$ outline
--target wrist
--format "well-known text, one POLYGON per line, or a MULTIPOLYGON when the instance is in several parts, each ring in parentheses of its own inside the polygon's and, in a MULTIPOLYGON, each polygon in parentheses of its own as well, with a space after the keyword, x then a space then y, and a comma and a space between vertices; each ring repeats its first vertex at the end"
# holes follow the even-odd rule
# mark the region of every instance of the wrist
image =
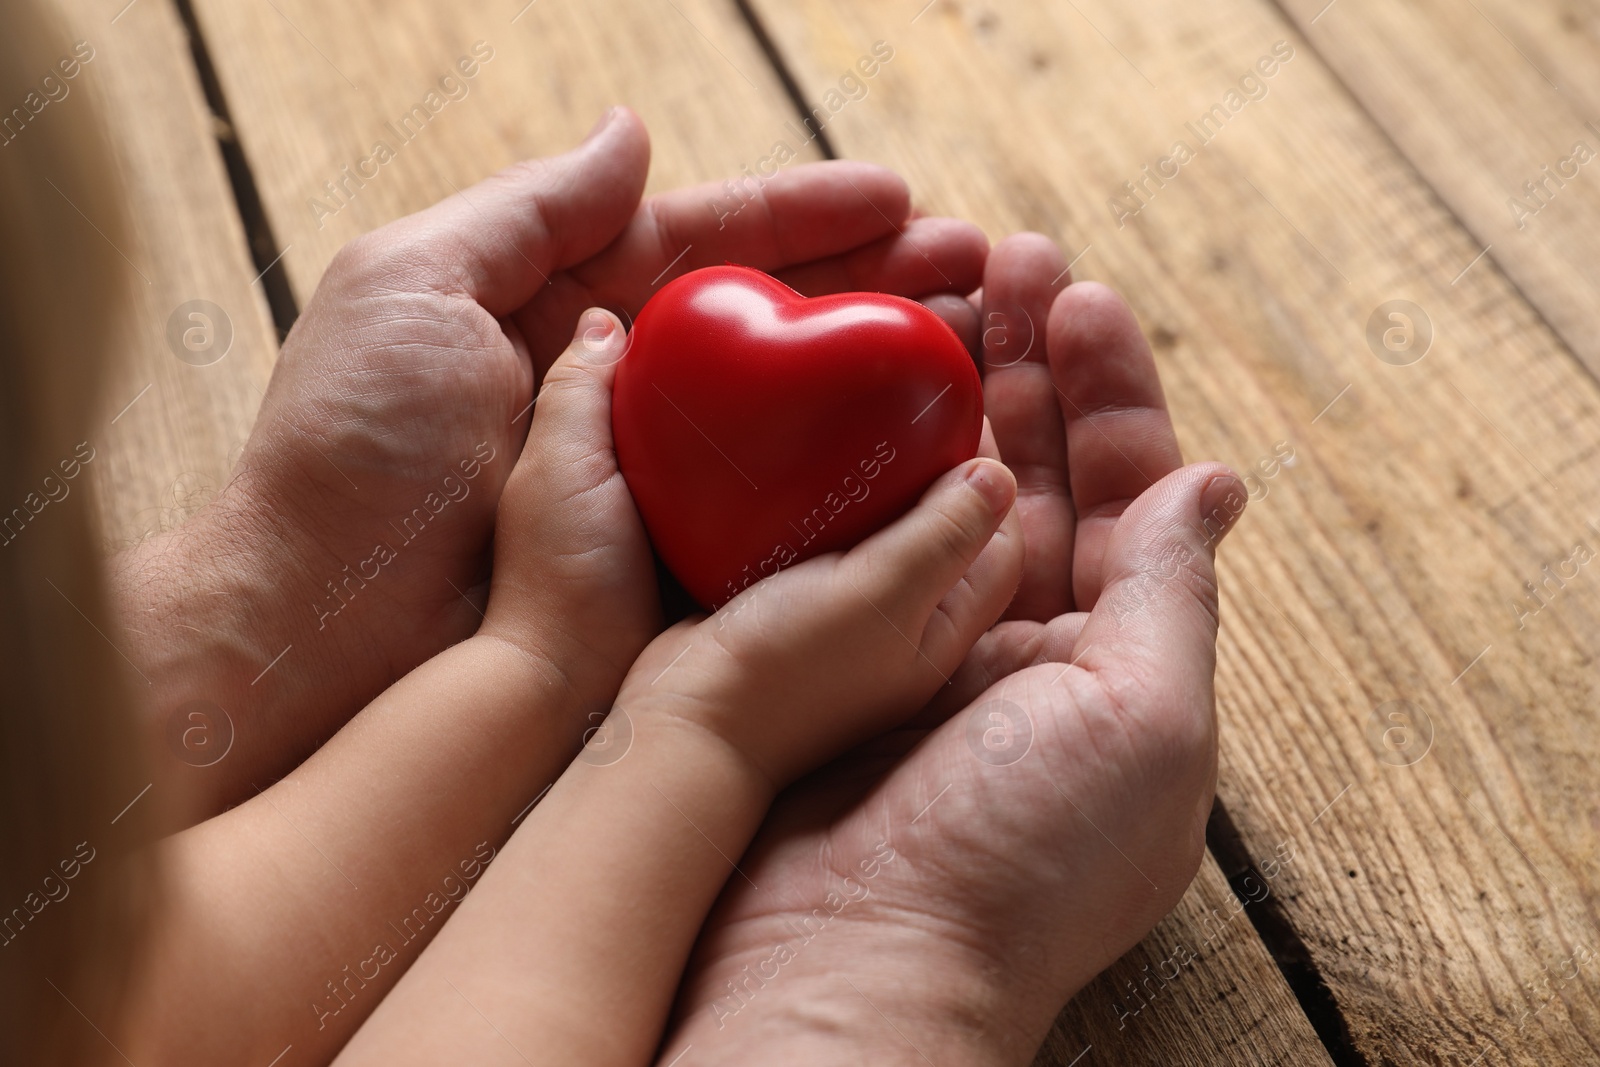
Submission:
MULTIPOLYGON (((158 781, 177 782, 187 798, 173 814, 191 820, 249 796, 249 780, 263 785, 285 769, 252 764, 270 745, 262 735, 282 726, 276 709, 305 701, 306 677, 339 657, 333 642, 309 640, 300 591, 312 588, 311 562, 288 550, 292 538, 271 509, 249 506, 236 481, 183 524, 119 553, 108 562, 108 588, 127 659, 137 672, 132 687, 155 756, 158 781), (294 670, 276 670, 291 656, 294 670)), ((341 698, 340 674, 323 672, 332 684, 319 686, 316 700, 327 703, 341 698)), ((353 683, 346 670, 343 689, 353 683)))
MULTIPOLYGON (((733 985, 714 1003, 697 1009, 702 1018, 687 1021, 663 1044, 668 1059, 687 1044, 695 1046, 697 1061, 710 1067, 758 1062, 787 1067, 823 1063, 885 1067, 924 1067, 931 1061, 943 1067, 1030 1067, 1050 1025, 1038 1030, 1016 1027, 1005 1004, 998 1002, 994 983, 933 961, 923 945, 910 957, 920 961, 914 970, 876 967, 864 956, 862 966, 784 979, 782 972, 763 989, 756 986, 760 961, 735 974, 733 985)), ((837 931, 844 936, 857 936, 861 931, 837 931)), ((886 959, 898 958, 885 947, 886 959)))
POLYGON ((701 757, 737 772, 760 786, 768 804, 791 780, 781 759, 773 756, 785 747, 786 717, 773 715, 770 701, 763 703, 762 691, 716 639, 703 640, 705 624, 669 630, 641 652, 623 679, 616 701, 632 717, 655 724, 678 744, 697 749, 701 757))
POLYGON ((533 602, 519 609, 513 619, 493 602, 493 592, 488 613, 474 636, 492 641, 514 652, 564 691, 571 703, 604 712, 616 702, 633 656, 639 651, 634 642, 610 635, 587 632, 591 629, 574 625, 571 613, 547 602, 533 602))
POLYGON ((648 650, 622 685, 599 702, 589 701, 582 749, 564 777, 574 789, 620 790, 651 798, 652 809, 663 796, 680 805, 680 814, 698 823, 697 809, 707 811, 709 820, 729 831, 741 851, 780 791, 780 786, 739 746, 696 714, 708 702, 648 685, 660 668, 648 669, 648 650))
POLYGON ((832 919, 812 921, 822 911, 801 909, 788 921, 733 935, 739 947, 701 963, 680 1001, 682 1013, 664 1047, 668 1055, 692 1042, 700 1062, 708 1064, 770 1062, 778 1065, 819 1063, 924 1066, 930 1057, 944 1067, 1029 1067, 1059 1010, 1058 986, 1013 960, 1005 961, 932 915, 892 910, 848 911, 874 905, 865 897, 859 904, 826 903, 832 919), (848 944, 848 958, 840 961, 840 947, 848 944), (812 948, 813 939, 834 947, 812 948))

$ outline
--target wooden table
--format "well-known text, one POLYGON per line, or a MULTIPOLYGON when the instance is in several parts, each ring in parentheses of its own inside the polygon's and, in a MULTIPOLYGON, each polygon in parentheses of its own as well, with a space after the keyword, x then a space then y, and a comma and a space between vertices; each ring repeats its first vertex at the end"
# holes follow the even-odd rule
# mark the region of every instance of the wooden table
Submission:
POLYGON ((653 190, 735 174, 787 140, 800 158, 859 156, 901 169, 927 210, 973 217, 994 237, 1032 227, 1062 242, 1079 277, 1102 279, 1126 293, 1154 340, 1186 454, 1257 470, 1254 505, 1224 551, 1220 786, 1207 863, 1178 911, 1064 1011, 1042 1064, 1571 1064, 1600 1062, 1596 672, 1600 554, 1600 161, 1600 88, 1600 10, 1579 0, 995 0, 453 0, 64 0, 119 132, 120 176, 135 204, 138 306, 108 386, 99 488, 108 546, 136 540, 192 514, 225 476, 249 427, 281 336, 342 242, 520 158, 562 150, 615 100, 637 108, 654 132, 653 190), (479 41, 494 51, 470 89, 336 212, 324 188, 479 41), (227 357, 205 367, 174 359, 165 332, 176 307, 198 298, 222 307, 234 332, 227 357), (894 53, 860 96, 832 109, 827 93, 880 40, 894 53), (801 143, 796 115, 821 107, 824 136, 801 143), (1180 946, 1196 958, 1170 979, 1157 976, 1180 946))

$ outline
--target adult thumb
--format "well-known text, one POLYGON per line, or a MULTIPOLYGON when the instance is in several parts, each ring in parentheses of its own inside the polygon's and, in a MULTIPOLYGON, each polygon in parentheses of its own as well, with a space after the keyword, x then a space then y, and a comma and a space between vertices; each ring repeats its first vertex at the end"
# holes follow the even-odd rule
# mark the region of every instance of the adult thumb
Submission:
POLYGON ((499 318, 523 306, 556 272, 596 254, 621 233, 641 201, 651 152, 643 121, 626 106, 609 108, 582 144, 559 156, 518 162, 426 209, 378 229, 359 242, 371 248, 396 250, 410 264, 440 274, 499 318))
POLYGON ((1106 545, 1103 589, 1076 644, 1075 663, 1092 671, 1110 669, 1129 680, 1154 707, 1203 697, 1206 710, 1210 708, 1218 626, 1218 589, 1214 566, 1216 547, 1244 510, 1249 497, 1241 480, 1222 464, 1201 463, 1176 470, 1142 493, 1120 518, 1106 545))

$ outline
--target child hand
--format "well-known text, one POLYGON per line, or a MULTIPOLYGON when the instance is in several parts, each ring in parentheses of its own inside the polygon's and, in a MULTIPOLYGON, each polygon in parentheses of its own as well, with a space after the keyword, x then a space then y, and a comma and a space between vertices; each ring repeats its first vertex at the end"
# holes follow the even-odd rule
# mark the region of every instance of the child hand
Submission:
MULTIPOLYGON (((210 1063, 266 1061, 265 1045, 284 1040, 327 1061, 443 923, 439 917, 494 854, 521 809, 569 763, 586 729, 600 720, 630 663, 661 625, 649 545, 611 452, 609 382, 621 339, 620 323, 606 312, 590 312, 570 345, 546 374, 526 443, 502 496, 488 616, 477 634, 441 652, 394 684, 294 771, 252 799, 176 837, 168 851, 175 903, 142 986, 141 1019, 169 1021, 198 1002, 218 1011, 245 1010, 250 1022, 215 1038, 229 1047, 190 1051, 210 1063), (257 905, 263 901, 304 935, 291 945, 261 926, 257 905), (250 958, 249 983, 234 980, 228 967, 250 958), (410 926, 389 927, 396 915, 412 915, 410 926), (298 831, 314 825, 315 848, 298 831)), ((136 1033, 132 1046, 157 1054, 182 1030, 173 1024, 136 1033)))
POLYGON ((847 552, 811 559, 751 586, 708 619, 663 633, 641 656, 618 697, 618 706, 633 715, 649 709, 701 726, 721 738, 779 787, 838 753, 905 720, 944 684, 976 640, 1001 616, 1016 589, 1022 569, 1022 540, 1012 511, 1017 482, 995 458, 993 438, 986 423, 979 457, 949 472, 932 485, 909 513, 847 552))
POLYGON ((482 636, 503 640, 529 653, 591 702, 607 703, 640 651, 660 629, 660 609, 650 545, 616 461, 611 432, 611 386, 627 340, 620 321, 608 312, 593 308, 583 315, 571 344, 549 369, 534 403, 533 420, 526 443, 504 491, 496 523, 493 576, 482 636))

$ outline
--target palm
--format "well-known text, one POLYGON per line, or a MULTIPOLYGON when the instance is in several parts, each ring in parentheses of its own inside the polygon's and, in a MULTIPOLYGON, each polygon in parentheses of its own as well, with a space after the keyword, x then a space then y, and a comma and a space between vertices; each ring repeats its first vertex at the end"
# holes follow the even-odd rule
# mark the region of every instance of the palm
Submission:
MULTIPOLYGON (((838 913, 849 929, 829 934, 827 970, 865 984, 882 971, 886 938, 850 933, 877 925, 950 945, 981 946, 979 966, 1036 968, 1039 988, 1068 994, 1124 952, 1134 938, 1172 907, 1192 876, 1198 851, 1170 849, 1169 827, 1185 823, 1198 844, 1206 809, 1193 802, 1210 784, 1193 781, 1194 759, 1150 757, 1173 742, 1158 713, 1136 730, 1126 730, 1096 672, 1063 680, 1059 664, 1026 668, 1007 681, 1003 699, 1027 711, 1028 751, 1016 763, 984 762, 1008 758, 1003 746, 983 749, 989 702, 983 701, 930 732, 906 729, 849 756, 785 794, 703 931, 679 1004, 680 1017, 716 1016, 719 999, 727 1010, 725 979, 817 923, 816 910, 833 894, 860 897, 838 913), (1113 931, 1088 955, 1066 951, 1032 919, 1040 898, 1070 902, 1053 916, 1056 931, 1113 931), (859 866, 888 844, 894 857, 869 878, 859 866), (1175 766, 1190 768, 1187 780, 1158 774, 1175 766), (844 889, 846 875, 866 891, 844 889)), ((1184 744, 1208 749, 1210 737, 1195 737, 1184 744)))
MULTIPOLYGON (((1060 298, 1046 281, 1062 271, 1053 249, 1038 241, 1001 244, 992 254, 985 277, 986 405, 1002 456, 1018 475, 1027 570, 1009 619, 986 634, 943 692, 908 726, 852 753, 795 786, 782 797, 704 929, 680 996, 677 1031, 667 1055, 691 1038, 702 1051, 736 1039, 729 1016, 743 1011, 726 982, 820 922, 818 906, 856 896, 827 921, 842 928, 805 943, 793 966, 795 996, 857 996, 844 977, 870 987, 876 975, 940 969, 1027 969, 1046 1020, 1072 991, 1118 956, 1178 899, 1197 865, 1215 765, 1208 645, 1164 633, 1174 590, 1126 573, 1128 561, 1162 533, 1147 521, 1156 492, 1147 494, 1119 530, 1119 519, 1152 484, 1178 467, 1177 451, 1149 352, 1127 312, 1088 286, 1060 298), (1177 688, 1149 684, 1161 654, 1188 659, 1191 675, 1177 688), (1050 338, 1017 363, 1016 331, 996 329, 1031 317, 1050 338), (1101 943, 1074 952, 1066 939, 1099 930, 1101 943), (886 843, 896 858, 865 873, 886 843), (1056 901, 1048 923, 1039 923, 1040 901, 1056 901)), ((1159 577, 1193 585, 1186 566, 1154 567, 1159 577)))

